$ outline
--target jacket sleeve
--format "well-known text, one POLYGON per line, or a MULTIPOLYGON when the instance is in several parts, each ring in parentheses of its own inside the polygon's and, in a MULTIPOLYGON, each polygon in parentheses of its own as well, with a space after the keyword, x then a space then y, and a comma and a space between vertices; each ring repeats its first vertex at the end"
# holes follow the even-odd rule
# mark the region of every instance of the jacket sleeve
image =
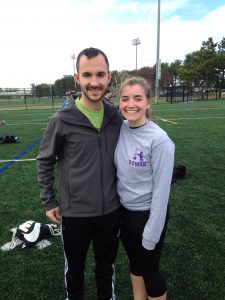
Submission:
POLYGON ((149 220, 146 224, 144 229, 142 243, 143 247, 148 250, 153 250, 156 244, 159 240, 165 223, 165 221, 168 203, 170 191, 171 183, 174 161, 174 151, 175 147, 172 141, 168 137, 168 139, 162 142, 155 146, 152 150, 152 159, 153 173, 153 185, 152 200, 149 220))
POLYGON ((57 119, 53 117, 49 121, 48 125, 44 134, 42 140, 37 157, 37 175, 38 183, 40 187, 40 196, 46 211, 54 208, 58 206, 58 202, 56 199, 56 191, 54 187, 55 178, 54 175, 54 171, 60 144, 59 139, 59 134, 57 128, 58 128, 57 123, 57 119))

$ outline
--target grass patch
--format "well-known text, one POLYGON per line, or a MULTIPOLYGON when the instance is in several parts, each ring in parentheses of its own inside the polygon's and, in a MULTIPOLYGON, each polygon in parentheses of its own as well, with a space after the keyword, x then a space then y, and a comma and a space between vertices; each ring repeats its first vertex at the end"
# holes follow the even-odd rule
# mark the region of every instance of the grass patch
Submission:
MULTIPOLYGON (((187 176, 185 180, 179 181, 172 186, 170 201, 170 219, 161 262, 161 268, 167 280, 169 299, 174 300, 203 300, 210 299, 223 300, 225 292, 224 282, 225 274, 225 237, 223 228, 225 223, 225 185, 224 181, 225 117, 225 101, 202 101, 185 103, 161 104, 153 105, 153 118, 166 131, 176 144, 175 163, 185 165, 187 169, 187 176)), ((9 252, 0 252, 0 262, 1 266, 0 279, 0 298, 7 300, 14 299, 59 300, 64 299, 63 274, 63 255, 60 237, 52 237, 52 246, 42 250, 36 248, 28 249, 22 249, 18 247, 9 252)), ((36 161, 16 162, 0 174, 1 178, 0 183, 1 196, 0 201, 0 246, 11 239, 11 228, 30 219, 44 223, 48 223, 39 198, 39 189, 36 178, 36 161)), ((0 159, 12 159, 36 141, 43 133, 49 116, 53 114, 56 110, 27 110, 1 112, 0 119, 6 120, 7 124, 0 127, 0 135, 13 134, 18 136, 20 142, 16 144, 0 145, 0 159)), ((128 268, 128 261, 121 246, 116 264, 117 294, 117 300, 133 300, 128 268)), ((94 262, 92 251, 89 251, 86 268, 86 300, 95 300, 94 262)), ((35 158, 38 150, 38 145, 22 157, 23 158, 35 158)), ((1 162, 0 169, 5 165, 1 162)))

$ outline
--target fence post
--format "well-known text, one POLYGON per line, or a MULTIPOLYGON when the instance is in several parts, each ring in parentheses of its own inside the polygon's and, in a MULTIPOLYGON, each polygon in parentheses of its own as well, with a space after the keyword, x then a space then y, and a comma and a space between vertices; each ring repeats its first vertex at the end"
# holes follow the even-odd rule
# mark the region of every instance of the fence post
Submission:
POLYGON ((27 109, 27 105, 26 96, 26 92, 24 87, 24 100, 26 111, 27 109))
POLYGON ((50 92, 52 104, 53 110, 54 108, 54 99, 52 90, 52 86, 50 83, 50 92))

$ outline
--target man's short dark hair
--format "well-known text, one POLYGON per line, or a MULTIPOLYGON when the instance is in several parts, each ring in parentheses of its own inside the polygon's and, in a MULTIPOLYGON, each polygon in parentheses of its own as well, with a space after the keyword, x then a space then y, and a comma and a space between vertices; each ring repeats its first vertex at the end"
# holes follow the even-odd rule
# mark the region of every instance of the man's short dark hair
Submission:
POLYGON ((87 48, 81 51, 77 57, 76 64, 76 68, 78 73, 79 71, 79 65, 81 56, 85 56, 89 59, 93 58, 99 55, 100 53, 103 56, 107 65, 109 71, 109 62, 107 57, 105 53, 101 50, 96 48, 90 47, 91 48, 87 48))

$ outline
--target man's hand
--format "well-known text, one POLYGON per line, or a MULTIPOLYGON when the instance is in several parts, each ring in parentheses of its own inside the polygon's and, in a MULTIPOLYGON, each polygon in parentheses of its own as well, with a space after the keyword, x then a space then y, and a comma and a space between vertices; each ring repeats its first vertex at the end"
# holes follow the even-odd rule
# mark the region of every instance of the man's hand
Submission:
POLYGON ((61 214, 60 209, 59 207, 55 207, 55 208, 48 211, 46 211, 46 216, 52 221, 57 224, 61 224, 61 214))

